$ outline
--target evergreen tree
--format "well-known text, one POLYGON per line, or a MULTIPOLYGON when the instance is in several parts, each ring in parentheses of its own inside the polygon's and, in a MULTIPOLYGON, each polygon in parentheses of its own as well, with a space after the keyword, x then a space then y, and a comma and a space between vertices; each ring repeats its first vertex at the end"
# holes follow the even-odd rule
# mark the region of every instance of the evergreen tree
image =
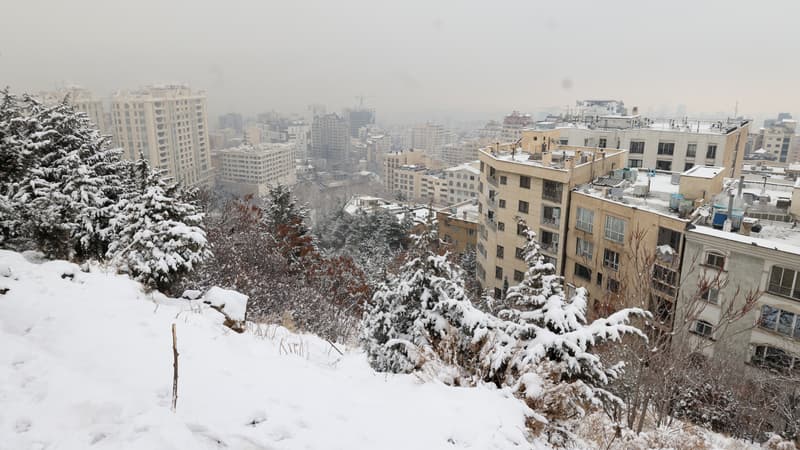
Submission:
POLYGON ((263 212, 263 220, 269 232, 282 248, 282 253, 294 264, 301 264, 304 258, 315 252, 313 241, 310 231, 305 222, 307 217, 307 211, 305 207, 297 205, 296 200, 287 186, 279 184, 271 187, 265 200, 265 206, 263 212))
POLYGON ((177 184, 167 184, 157 171, 152 170, 147 160, 141 155, 131 168, 132 191, 126 193, 121 202, 121 216, 113 223, 117 228, 118 238, 109 247, 108 256, 136 279, 149 286, 161 289, 168 288, 184 274, 211 257, 204 230, 200 226, 204 216, 197 206, 184 200, 177 184))

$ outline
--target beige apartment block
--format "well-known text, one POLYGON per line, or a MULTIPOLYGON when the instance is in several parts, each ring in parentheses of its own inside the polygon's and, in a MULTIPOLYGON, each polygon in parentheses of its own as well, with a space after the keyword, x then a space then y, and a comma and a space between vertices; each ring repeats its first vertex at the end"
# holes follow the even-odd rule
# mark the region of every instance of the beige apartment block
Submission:
POLYGON ((217 176, 217 184, 224 189, 238 195, 264 195, 268 192, 269 188, 278 184, 291 185, 296 184, 295 157, 295 143, 264 143, 260 144, 244 144, 240 146, 211 152, 217 176))
POLYGON ((497 296, 502 295, 503 288, 520 282, 527 268, 523 258, 525 239, 517 223, 523 221, 536 232, 544 256, 561 272, 570 196, 568 192, 578 185, 588 183, 599 175, 624 167, 627 151, 623 150, 566 146, 550 143, 550 132, 532 132, 525 135, 520 148, 508 143, 491 146, 480 151, 479 219, 478 258, 477 274, 479 283, 497 296))
POLYGON ((478 228, 478 221, 479 217, 477 201, 472 200, 468 200, 437 211, 437 227, 440 238, 450 246, 449 250, 457 254, 462 254, 469 250, 474 250, 477 244, 478 228))
POLYGON ((601 117, 596 121, 589 124, 581 123, 559 124, 556 129, 560 132, 559 142, 562 144, 629 149, 628 167, 652 169, 680 173, 695 166, 705 166, 724 167, 727 171, 726 176, 738 177, 741 173, 751 121, 743 120, 709 121, 684 119, 662 120, 651 120, 637 115, 601 117))
POLYGON ((211 169, 206 94, 201 91, 192 91, 189 87, 182 85, 169 85, 165 86, 151 86, 135 91, 123 91, 115 93, 112 97, 112 123, 115 142, 124 149, 124 156, 132 160, 138 159, 141 153, 149 160, 152 166, 165 171, 168 176, 187 186, 208 186, 211 182, 211 169))
POLYGON ((771 122, 770 126, 760 128, 754 142, 755 152, 770 155, 775 161, 783 163, 795 163, 798 157, 795 151, 795 133, 797 130, 797 122, 792 119, 781 119, 783 120, 771 122))
POLYGON ((589 294, 589 316, 594 317, 604 316, 625 307, 639 307, 651 310, 665 329, 670 329, 681 275, 683 237, 692 213, 722 191, 725 169, 718 167, 701 167, 697 166, 679 175, 660 173, 650 176, 646 172, 628 168, 597 178, 593 183, 581 186, 572 192, 567 233, 564 274, 568 287, 585 287, 589 294))
POLYGON ((446 202, 450 204, 455 204, 477 199, 478 187, 480 172, 478 160, 471 162, 444 169, 444 173, 447 179, 447 195, 446 202))
MULTIPOLYGON (((389 153, 384 156, 383 161, 383 179, 384 185, 388 191, 407 193, 409 188, 407 182, 399 183, 400 179, 397 175, 397 171, 402 167, 407 171, 411 165, 420 168, 437 170, 444 168, 444 164, 440 161, 431 158, 422 151, 418 149, 412 149, 406 151, 389 153)), ((403 181, 407 181, 407 177, 404 177, 403 181)))

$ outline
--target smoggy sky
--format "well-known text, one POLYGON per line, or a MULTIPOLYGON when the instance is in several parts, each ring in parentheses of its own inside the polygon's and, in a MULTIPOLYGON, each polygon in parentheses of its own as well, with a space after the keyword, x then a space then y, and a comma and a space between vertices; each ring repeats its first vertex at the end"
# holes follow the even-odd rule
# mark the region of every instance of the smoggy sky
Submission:
POLYGON ((771 1, 565 1, 305 0, 301 1, 187 0, 6 0, 0 11, 0 85, 10 85, 14 91, 35 91, 76 83, 104 96, 117 89, 162 82, 185 82, 208 91, 210 112, 238 111, 249 114, 267 110, 302 113, 309 103, 324 103, 331 111, 356 103, 355 95, 367 95, 366 103, 378 110, 379 119, 420 120, 443 113, 465 118, 499 115, 512 109, 531 111, 570 104, 580 98, 615 98, 651 111, 684 105, 689 113, 716 112, 732 115, 737 99, 740 113, 756 115, 799 110, 800 0, 771 1))

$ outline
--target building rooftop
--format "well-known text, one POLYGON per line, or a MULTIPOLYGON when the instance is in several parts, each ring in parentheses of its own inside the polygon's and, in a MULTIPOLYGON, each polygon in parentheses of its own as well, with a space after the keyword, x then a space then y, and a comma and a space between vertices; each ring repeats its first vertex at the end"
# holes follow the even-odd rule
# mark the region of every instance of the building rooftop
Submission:
POLYGON ((478 175, 480 172, 479 166, 476 165, 477 161, 473 162, 465 163, 455 166, 444 169, 444 170, 449 172, 454 171, 460 171, 462 170, 470 172, 476 175, 478 175))
POLYGON ((714 178, 721 172, 726 169, 719 167, 699 166, 695 166, 682 173, 681 176, 686 176, 710 179, 714 178))
POLYGON ((663 131, 704 134, 725 135, 730 133, 749 123, 749 121, 742 119, 710 120, 688 119, 652 119, 638 115, 608 115, 589 118, 583 121, 573 120, 561 120, 553 126, 551 120, 544 126, 536 125, 542 129, 560 128, 565 129, 573 128, 582 129, 647 129, 663 131), (615 126, 603 126, 612 122, 615 126))
POLYGON ((796 255, 800 255, 800 229, 795 228, 791 228, 791 225, 786 226, 776 225, 768 225, 763 227, 761 233, 755 233, 748 236, 735 232, 719 230, 709 226, 698 226, 690 230, 690 232, 711 236, 760 247, 779 251, 796 255))
POLYGON ((555 145, 552 150, 545 152, 530 153, 520 147, 514 150, 503 149, 497 150, 492 147, 480 148, 480 152, 497 160, 510 162, 556 170, 567 171, 567 162, 577 158, 579 159, 575 163, 575 167, 592 162, 594 154, 610 156, 628 150, 610 149, 602 149, 591 147, 581 147, 561 145, 555 145))
POLYGON ((674 217, 679 217, 678 206, 673 196, 678 195, 680 174, 672 174, 664 172, 655 173, 655 176, 648 176, 648 172, 642 171, 620 169, 609 175, 598 177, 593 183, 579 186, 576 191, 584 194, 614 202, 674 217))
POLYGON ((478 222, 480 215, 478 211, 478 206, 477 201, 468 200, 439 210, 442 212, 450 214, 452 218, 469 222, 476 223, 478 222))

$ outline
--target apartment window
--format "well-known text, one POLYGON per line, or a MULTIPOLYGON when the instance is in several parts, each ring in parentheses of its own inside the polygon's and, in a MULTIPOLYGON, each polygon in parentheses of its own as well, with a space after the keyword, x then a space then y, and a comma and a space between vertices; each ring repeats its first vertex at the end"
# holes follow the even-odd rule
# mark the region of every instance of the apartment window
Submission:
POLYGON ((598 272, 596 278, 596 283, 598 286, 602 286, 603 276, 604 275, 600 272, 598 272))
POLYGON ((504 199, 500 199, 499 202, 499 207, 502 208, 506 208, 506 200, 504 199))
POLYGON ((498 231, 502 231, 501 232, 505 230, 505 224, 502 222, 497 222, 497 225, 498 231))
POLYGON ((586 280, 591 281, 591 270, 587 267, 577 263, 575 263, 574 272, 576 277, 578 277, 586 280))
POLYGON ((716 268, 720 270, 724 270, 725 262, 725 256, 721 254, 714 252, 709 252, 706 254, 705 263, 707 265, 716 268))
POLYGON ((531 185, 531 178, 527 176, 520 176, 520 188, 530 189, 531 185))
POLYGON ((517 235, 521 236, 525 236, 527 227, 523 224, 522 223, 518 223, 517 226, 517 235))
POLYGON ((525 201, 521 201, 520 199, 518 206, 518 211, 522 213, 528 213, 529 211, 529 203, 525 201))
POLYGON ((606 288, 608 292, 614 293, 618 293, 620 289, 620 286, 619 281, 609 277, 606 288))
POLYGON ((557 233, 541 230, 541 235, 540 246, 542 250, 550 252, 557 253, 558 251, 559 236, 557 233))
POLYGON ((607 138, 599 138, 599 143, 598 147, 601 148, 606 148, 607 144, 607 138))
POLYGON ((668 245, 672 250, 676 251, 679 249, 682 233, 677 231, 662 227, 659 227, 658 233, 657 246, 668 245))
POLYGON ((499 258, 503 258, 504 256, 504 247, 499 245, 497 245, 496 250, 496 257, 499 258))
POLYGON ((643 167, 643 162, 642 160, 634 159, 629 159, 628 162, 628 167, 631 168, 639 168, 643 167))
POLYGON ((497 299, 501 299, 503 296, 502 290, 499 288, 494 288, 494 298, 497 299))
POLYGON ((714 159, 716 156, 717 149, 717 145, 715 144, 709 144, 707 148, 706 157, 706 158, 710 159, 714 159))
POLYGON ((556 227, 560 225, 560 213, 561 209, 558 207, 544 206, 541 220, 542 224, 554 226, 556 227))
POLYGON ((672 161, 658 160, 656 162, 656 167, 655 167, 657 170, 670 171, 672 170, 672 161))
POLYGON ((515 258, 522 260, 524 260, 524 249, 522 248, 517 247, 516 249, 515 247, 515 258))
POLYGON ((559 143, 561 145, 568 145, 568 138, 560 138, 559 143))
POLYGON ((606 216, 605 227, 605 238, 618 243, 624 243, 625 224, 625 220, 621 219, 611 216, 606 216))
POLYGON ((713 332, 713 328, 712 324, 706 321, 702 320, 696 320, 691 329, 689 330, 693 333, 699 335, 703 337, 710 338, 713 332))
POLYGON ((513 275, 514 281, 519 282, 523 281, 524 277, 524 273, 520 271, 516 270, 514 270, 514 277, 513 275))
POLYGON ((593 242, 589 241, 579 238, 577 238, 576 249, 576 256, 585 258, 588 260, 592 260, 593 250, 593 242))
POLYGON ((688 158, 692 158, 696 156, 697 143, 690 143, 687 145, 687 149, 686 156, 688 158))
POLYGON ((790 312, 768 305, 764 305, 761 309, 761 315, 758 324, 762 328, 777 332, 800 340, 800 319, 797 314, 790 312))
POLYGON ((507 183, 507 176, 500 175, 500 184, 502 185, 506 185, 507 183))
POLYGON ((643 141, 632 141, 631 140, 630 145, 629 153, 634 154, 643 154, 644 152, 645 146, 645 142, 643 141))
POLYGON ((594 211, 586 208, 578 207, 577 210, 576 224, 576 228, 589 233, 592 233, 593 227, 593 223, 594 211))
POLYGON ((778 370, 784 370, 792 368, 793 359, 792 356, 782 349, 766 345, 760 345, 755 347, 754 353, 751 359, 751 363, 758 366, 778 370))
POLYGON ((686 171, 694 167, 694 164, 690 162, 686 162, 684 166, 684 171, 686 171))
POLYGON ((798 272, 793 270, 777 266, 773 266, 771 270, 767 291, 771 293, 794 298, 800 300, 800 280, 798 280, 798 272))
POLYGON ((503 271, 502 267, 498 266, 496 266, 495 269, 495 278, 499 280, 501 280, 503 276, 503 271))
POLYGON ((562 199, 562 193, 563 185, 557 182, 546 180, 543 181, 542 198, 546 200, 560 203, 562 199))
POLYGON ((658 145, 657 150, 657 154, 660 155, 673 155, 674 153, 674 148, 675 144, 671 142, 659 142, 658 145))
POLYGON ((701 299, 709 303, 714 304, 718 304, 719 298, 719 289, 717 288, 709 287, 703 291, 701 295, 701 299))
POLYGON ((618 271, 619 267, 619 253, 608 249, 604 249, 603 266, 612 270, 618 271))

